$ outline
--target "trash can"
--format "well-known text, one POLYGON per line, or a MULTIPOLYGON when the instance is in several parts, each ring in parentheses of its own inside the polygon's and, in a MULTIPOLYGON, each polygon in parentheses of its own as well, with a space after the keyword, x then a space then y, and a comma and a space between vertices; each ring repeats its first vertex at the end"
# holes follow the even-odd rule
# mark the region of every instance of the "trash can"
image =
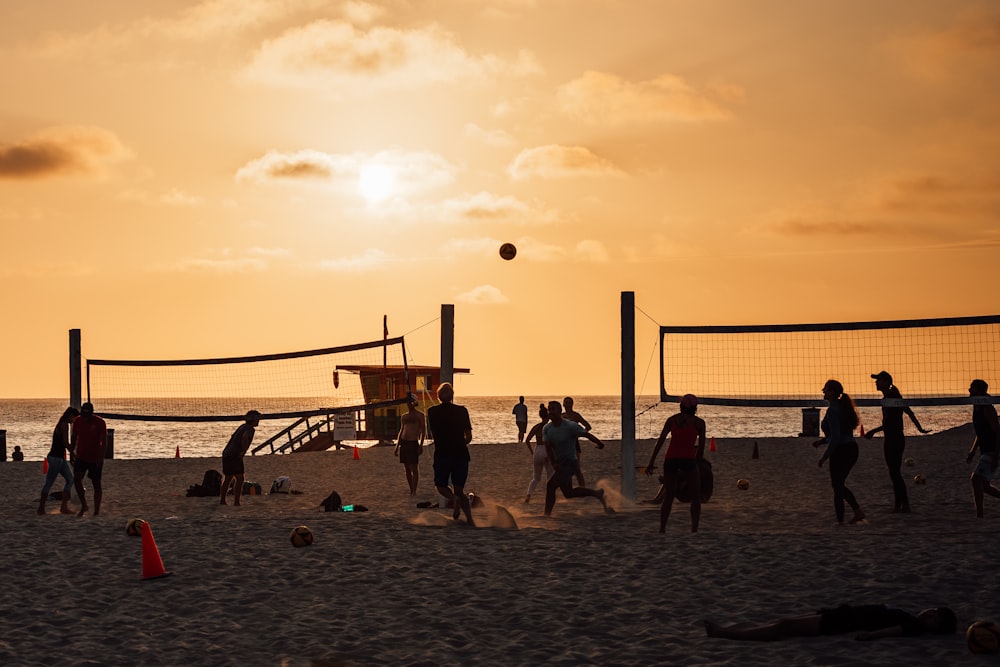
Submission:
POLYGON ((801 437, 818 437, 820 433, 820 410, 814 407, 802 408, 802 432, 798 435, 801 437))

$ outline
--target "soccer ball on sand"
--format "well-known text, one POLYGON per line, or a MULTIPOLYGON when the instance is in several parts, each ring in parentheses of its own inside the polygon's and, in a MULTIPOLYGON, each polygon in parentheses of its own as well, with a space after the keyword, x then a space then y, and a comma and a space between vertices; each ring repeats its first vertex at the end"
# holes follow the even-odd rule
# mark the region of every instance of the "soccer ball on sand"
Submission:
POLYGON ((291 544, 295 547, 302 547, 311 545, 314 539, 311 530, 305 525, 295 527, 291 532, 290 537, 291 544))
POLYGON ((1000 651, 1000 625, 988 620, 977 620, 968 627, 966 634, 967 644, 971 652, 979 654, 993 654, 1000 651))
POLYGON ((749 489, 750 484, 748 480, 744 479, 739 479, 737 482, 737 488, 741 490, 745 490, 749 489))
POLYGON ((134 518, 127 521, 125 528, 126 534, 130 536, 140 536, 143 524, 147 523, 142 519, 138 518, 134 518))

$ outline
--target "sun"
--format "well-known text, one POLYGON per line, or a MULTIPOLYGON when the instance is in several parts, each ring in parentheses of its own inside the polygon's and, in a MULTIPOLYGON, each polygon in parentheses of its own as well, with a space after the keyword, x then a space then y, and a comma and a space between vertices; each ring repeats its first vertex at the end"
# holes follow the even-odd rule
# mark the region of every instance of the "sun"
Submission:
POLYGON ((359 177, 359 189, 363 197, 370 203, 382 201, 392 194, 395 179, 393 171, 384 164, 372 163, 364 166, 361 170, 359 177))

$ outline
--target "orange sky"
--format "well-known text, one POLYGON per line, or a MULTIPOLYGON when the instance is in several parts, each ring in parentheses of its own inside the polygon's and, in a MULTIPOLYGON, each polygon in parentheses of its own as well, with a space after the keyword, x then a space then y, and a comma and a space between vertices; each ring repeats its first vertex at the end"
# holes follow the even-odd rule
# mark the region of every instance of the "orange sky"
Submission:
POLYGON ((1000 8, 995 2, 927 1, 412 0, 356 3, 315 0, 50 0, 4 3, 0 32, 0 317, 0 397, 67 396, 67 329, 82 328, 84 355, 94 358, 183 358, 286 352, 381 338, 384 313, 392 335, 406 335, 412 363, 437 364, 440 303, 456 305, 456 364, 474 370, 457 381, 459 394, 613 394, 619 391, 619 300, 622 289, 636 292, 638 390, 657 394, 656 359, 644 379, 658 324, 734 324, 892 319, 1000 313, 1000 8), (501 241, 517 243, 517 259, 505 263, 496 253, 501 241))

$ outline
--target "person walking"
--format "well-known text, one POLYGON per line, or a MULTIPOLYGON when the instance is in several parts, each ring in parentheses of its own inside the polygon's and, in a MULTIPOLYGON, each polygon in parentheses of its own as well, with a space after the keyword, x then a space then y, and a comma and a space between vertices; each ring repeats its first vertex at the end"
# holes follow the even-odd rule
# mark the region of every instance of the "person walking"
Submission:
POLYGON ((404 471, 411 496, 416 495, 419 479, 419 458, 422 453, 426 430, 425 423, 425 415, 417 409, 418 402, 416 396, 410 392, 408 396, 408 412, 401 417, 401 424, 394 453, 404 467, 404 471))
POLYGON ((525 396, 519 396, 519 402, 515 404, 512 410, 518 430, 518 443, 523 442, 527 430, 528 418, 528 408, 525 402, 525 396))
POLYGON ((434 484, 441 496, 452 502, 454 519, 458 519, 461 513, 465 514, 467 525, 474 526, 470 501, 464 490, 469 474, 470 456, 468 446, 472 439, 472 427, 468 411, 465 407, 454 404, 454 389, 450 383, 444 382, 438 388, 437 393, 440 404, 430 407, 427 414, 428 424, 434 443, 434 484))
POLYGON ((554 506, 556 489, 560 489, 565 498, 586 497, 595 497, 600 501, 606 512, 612 512, 606 501, 604 489, 595 490, 583 487, 573 487, 572 482, 578 470, 577 450, 579 437, 583 437, 595 443, 598 449, 603 449, 606 445, 577 422, 562 419, 562 405, 557 401, 551 401, 548 405, 548 414, 550 422, 543 427, 542 432, 548 458, 552 463, 554 470, 547 483, 544 514, 549 517, 554 506))
POLYGON ((244 457, 251 444, 261 417, 261 413, 253 409, 246 413, 244 423, 234 431, 222 453, 223 480, 220 491, 220 504, 227 505, 226 499, 230 485, 235 481, 234 496, 234 506, 240 506, 245 476, 244 457))
MULTIPOLYGON (((882 424, 865 433, 864 437, 870 441, 877 432, 883 432, 883 451, 894 493, 894 513, 910 513, 910 508, 907 490, 901 471, 905 446, 905 438, 903 424, 903 414, 907 415, 920 433, 930 433, 929 429, 924 429, 909 406, 894 406, 882 405, 882 424)), ((900 391, 894 384, 891 374, 884 370, 870 376, 875 380, 876 386, 885 399, 902 399, 900 391)))
POLYGON ((107 427, 103 419, 94 414, 94 405, 90 402, 84 402, 80 409, 80 414, 72 421, 72 434, 70 442, 71 457, 75 457, 73 468, 74 483, 81 506, 77 516, 83 517, 89 509, 83 483, 84 476, 89 476, 93 485, 94 495, 94 517, 99 515, 103 493, 102 475, 107 443, 107 427))
MULTIPOLYGON (((1000 439, 1000 425, 995 407, 991 402, 973 405, 972 420, 975 438, 967 456, 967 463, 971 463, 974 457, 975 451, 979 450, 980 458, 970 478, 973 490, 977 517, 984 518, 984 494, 1000 498, 1000 491, 990 483, 996 477, 998 466, 998 439, 1000 439)), ((987 381, 979 379, 973 379, 969 388, 970 397, 989 397, 987 381)))
POLYGON ((825 436, 814 442, 813 447, 828 445, 818 462, 819 468, 829 459, 829 472, 834 494, 834 506, 838 524, 843 524, 845 516, 845 501, 852 507, 854 514, 849 523, 856 524, 865 521, 865 516, 853 493, 846 485, 846 480, 851 470, 858 460, 858 447, 852 433, 859 423, 859 418, 854 402, 844 391, 842 384, 838 380, 830 379, 823 386, 823 396, 829 405, 820 425, 825 436))
POLYGON ((678 413, 671 416, 667 419, 653 449, 645 473, 651 475, 657 454, 669 434, 670 440, 663 463, 663 494, 660 516, 660 532, 664 533, 680 480, 685 480, 690 498, 691 532, 697 532, 700 520, 701 502, 701 478, 699 463, 704 457, 704 450, 706 435, 706 425, 703 419, 696 416, 698 400, 693 394, 685 394, 680 401, 678 413))
POLYGON ((58 476, 63 475, 65 482, 61 495, 60 514, 72 514, 72 510, 68 506, 74 484, 74 478, 71 464, 67 459, 67 454, 70 450, 70 426, 81 412, 72 406, 67 408, 59 419, 53 431, 51 446, 46 458, 48 468, 41 492, 40 501, 37 513, 42 516, 46 513, 45 507, 49 492, 58 476))
POLYGON ((542 436, 542 430, 549 420, 547 408, 543 402, 539 407, 539 422, 533 426, 525 441, 529 452, 532 456, 533 468, 533 476, 529 483, 524 504, 529 503, 532 495, 540 482, 543 468, 550 477, 554 471, 552 464, 549 460, 542 436), (534 449, 531 444, 533 438, 535 442, 534 449))

